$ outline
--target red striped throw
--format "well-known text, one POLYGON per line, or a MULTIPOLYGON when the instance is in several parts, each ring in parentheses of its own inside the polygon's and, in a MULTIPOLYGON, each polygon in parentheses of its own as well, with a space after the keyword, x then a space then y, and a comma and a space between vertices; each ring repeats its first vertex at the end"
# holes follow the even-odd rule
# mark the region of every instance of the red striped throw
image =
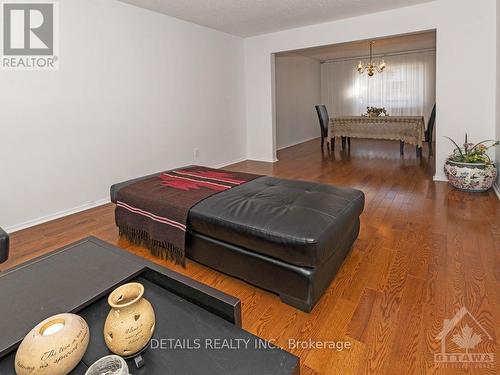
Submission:
POLYGON ((193 166, 164 172, 157 176, 148 178, 134 183, 123 188, 117 193, 117 203, 115 211, 115 219, 121 236, 125 236, 131 242, 144 245, 156 256, 184 264, 185 242, 187 229, 187 221, 189 210, 200 201, 220 192, 230 189, 252 180, 261 176, 244 173, 226 171, 197 166, 193 166))

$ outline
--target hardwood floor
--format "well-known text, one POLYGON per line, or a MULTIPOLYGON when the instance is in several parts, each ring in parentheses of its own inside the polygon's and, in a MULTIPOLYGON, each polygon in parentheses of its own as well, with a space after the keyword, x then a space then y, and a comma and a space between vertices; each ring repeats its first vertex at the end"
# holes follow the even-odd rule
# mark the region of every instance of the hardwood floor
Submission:
POLYGON ((366 207, 361 219, 360 235, 339 273, 312 313, 306 314, 282 303, 277 296, 190 261, 185 269, 167 262, 152 258, 146 250, 119 239, 114 223, 113 205, 109 204, 13 234, 11 259, 1 267, 5 269, 89 235, 94 235, 237 297, 242 300, 243 328, 272 341, 301 357, 302 374, 498 374, 500 301, 500 204, 494 193, 468 194, 451 189, 447 184, 432 182, 433 162, 425 159, 417 160, 413 147, 407 146, 404 158, 399 157, 399 144, 395 142, 353 140, 350 154, 337 151, 334 158, 320 151, 319 139, 280 151, 278 163, 244 162, 227 168, 230 169, 353 187, 363 190, 366 195, 366 207), (464 305, 485 329, 472 328, 481 335, 481 345, 497 357, 490 367, 467 366, 462 368, 435 364, 434 356, 442 347, 436 337, 443 327, 443 319, 451 319, 464 305), (290 339, 320 341, 347 341, 352 344, 349 350, 290 348, 290 339))

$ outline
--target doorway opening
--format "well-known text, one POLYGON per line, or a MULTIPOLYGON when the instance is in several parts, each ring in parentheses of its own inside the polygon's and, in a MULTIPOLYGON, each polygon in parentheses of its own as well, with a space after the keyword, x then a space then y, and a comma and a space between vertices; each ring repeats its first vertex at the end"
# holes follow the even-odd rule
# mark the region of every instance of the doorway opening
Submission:
POLYGON ((275 143, 277 152, 316 139, 319 145, 319 137, 325 137, 316 108, 317 105, 324 105, 328 115, 325 144, 330 141, 333 124, 337 124, 336 119, 353 117, 353 123, 343 136, 335 137, 337 146, 332 156, 337 155, 351 143, 351 157, 379 157, 384 159, 419 158, 419 148, 423 159, 427 158, 430 168, 434 170, 434 161, 431 155, 435 154, 436 58, 436 30, 430 31, 336 44, 284 52, 274 54, 274 91, 275 143), (375 112, 388 119, 371 120, 375 112), (413 116, 415 125, 404 124, 413 116), (412 126, 416 127, 414 133, 409 130, 412 126), (394 132, 386 131, 391 125, 394 132))

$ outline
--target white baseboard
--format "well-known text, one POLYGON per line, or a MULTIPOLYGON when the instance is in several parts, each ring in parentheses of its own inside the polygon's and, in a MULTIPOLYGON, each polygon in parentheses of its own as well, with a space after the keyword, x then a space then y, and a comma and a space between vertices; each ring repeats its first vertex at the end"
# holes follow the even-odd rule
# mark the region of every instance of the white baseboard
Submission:
POLYGON ((54 220, 67 216, 99 206, 106 204, 110 202, 110 197, 91 202, 75 207, 44 216, 34 219, 18 224, 5 228, 6 233, 12 233, 24 229, 48 222, 54 220))
POLYGON ((274 163, 278 161, 279 160, 275 157, 271 159, 263 158, 250 158, 252 157, 245 159, 249 161, 263 162, 270 163, 274 163))
POLYGON ((433 181, 438 182, 448 182, 448 179, 444 176, 435 175, 434 177, 433 175, 433 181))
POLYGON ((298 141, 287 144, 286 145, 278 146, 277 150, 280 150, 297 145, 303 143, 319 138, 319 136, 315 136, 311 137, 298 141))
POLYGON ((219 164, 216 165, 211 168, 217 168, 215 169, 226 167, 226 166, 242 162, 248 160, 246 157, 241 157, 243 158, 240 158, 230 161, 219 164))
POLYGON ((500 198, 500 186, 498 182, 495 182, 493 185, 493 189, 495 192, 499 200, 500 198))
MULTIPOLYGON (((18 224, 5 228, 6 233, 11 233, 34 226, 41 224, 67 216, 93 208, 109 203, 111 202, 109 197, 68 209, 34 219, 18 224)), ((247 158, 241 158, 230 161, 214 166, 214 168, 220 168, 247 160, 247 158)), ((444 176, 433 176, 433 181, 444 182, 449 182, 444 176)), ((494 183, 493 188, 498 198, 500 199, 500 187, 498 183, 494 183)), ((257 160, 255 161, 270 162, 267 160, 257 160)))
MULTIPOLYGON (((103 205, 111 202, 109 197, 95 201, 83 204, 79 206, 64 210, 37 218, 30 220, 8 227, 4 228, 7 233, 11 233, 31 227, 67 216, 80 212, 103 205)), ((247 160, 247 157, 232 160, 212 167, 214 168, 221 168, 233 164, 247 160)))

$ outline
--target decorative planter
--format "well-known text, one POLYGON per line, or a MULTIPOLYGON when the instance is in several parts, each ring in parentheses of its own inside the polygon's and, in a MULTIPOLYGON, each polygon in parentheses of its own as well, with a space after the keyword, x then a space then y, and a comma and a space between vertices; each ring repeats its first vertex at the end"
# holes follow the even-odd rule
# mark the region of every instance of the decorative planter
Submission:
POLYGON ((71 372, 78 364, 84 355, 89 343, 89 327, 83 318, 73 314, 60 314, 51 317, 43 321, 33 328, 24 339, 20 345, 16 354, 15 361, 15 370, 18 375, 36 374, 53 375, 65 375, 71 372))
POLYGON ((124 359, 118 356, 114 355, 110 355, 102 358, 97 361, 86 371, 85 375, 129 375, 129 370, 127 365, 124 359))
POLYGON ((109 313, 104 326, 104 335, 105 343, 112 352, 123 357, 130 357, 144 349, 149 342, 153 334, 155 327, 155 314, 150 302, 143 298, 144 288, 142 284, 138 283, 130 283, 122 286, 113 291, 108 298, 108 302, 112 309, 109 313))
POLYGON ((484 192, 491 188, 497 176, 497 171, 495 165, 491 164, 487 165, 488 164, 467 163, 455 162, 448 159, 445 163, 444 170, 450 184, 460 190, 470 192, 484 192))

